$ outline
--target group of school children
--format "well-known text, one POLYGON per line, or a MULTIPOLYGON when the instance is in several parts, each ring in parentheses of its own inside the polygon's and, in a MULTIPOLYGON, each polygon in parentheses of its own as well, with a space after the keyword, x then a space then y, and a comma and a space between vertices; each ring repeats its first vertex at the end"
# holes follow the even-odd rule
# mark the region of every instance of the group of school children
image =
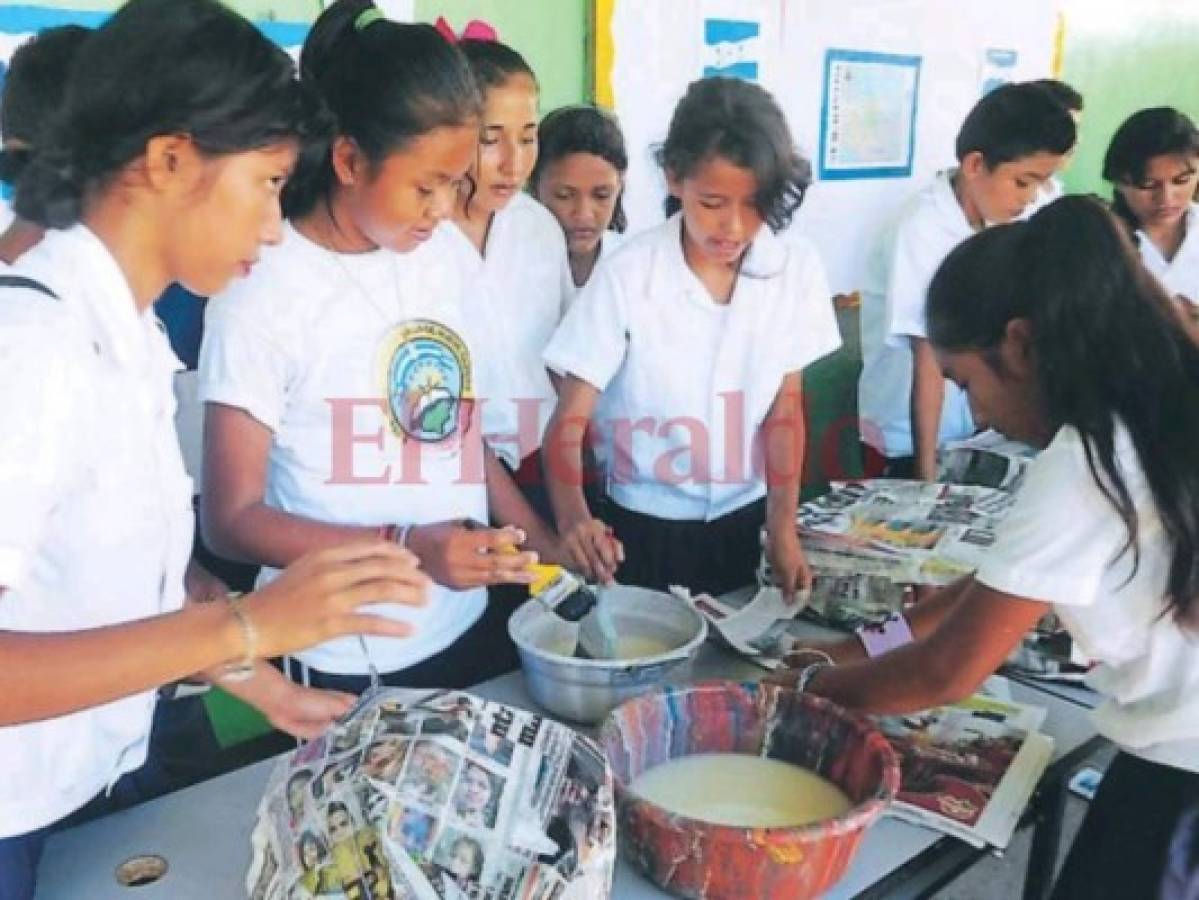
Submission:
MULTIPOLYGON (((2 178, 15 186, 14 219, 0 244, 0 443, 0 900, 29 900, 45 840, 144 766, 157 687, 198 674, 261 709, 276 726, 301 738, 321 734, 379 674, 386 685, 467 687, 515 664, 505 625, 536 561, 559 563, 597 581, 724 592, 751 582, 762 551, 788 596, 812 582, 795 527, 805 446, 802 371, 841 345, 825 274, 814 246, 788 228, 812 177, 775 99, 747 81, 706 77, 687 88, 657 154, 669 192, 664 222, 627 236, 620 198, 627 156, 616 120, 591 106, 539 113, 537 76, 518 52, 496 40, 388 20, 369 0, 336 0, 316 20, 295 69, 288 57, 216 0, 131 0, 99 29, 55 28, 17 51, 4 89, 2 178), (176 439, 173 379, 180 367, 152 307, 172 284, 207 298, 198 380, 205 413, 199 532, 216 555, 260 567, 254 589, 239 597, 193 558, 193 488, 176 439)), ((1147 897, 1186 883, 1199 842, 1184 825, 1199 795, 1199 351, 1192 337, 1199 296, 1199 131, 1175 109, 1143 109, 1116 131, 1103 165, 1115 202, 1060 195, 1056 177, 1074 149, 1081 98, 1059 81, 1004 85, 977 102, 957 135, 956 165, 910 199, 879 241, 862 300, 861 434, 870 463, 895 476, 932 479, 939 445, 990 427, 1041 451, 981 570, 912 607, 885 647, 856 639, 798 651, 779 679, 863 713, 909 712, 969 695, 1051 609, 1094 664, 1098 729, 1119 746, 1056 887, 1058 898, 1147 897)))

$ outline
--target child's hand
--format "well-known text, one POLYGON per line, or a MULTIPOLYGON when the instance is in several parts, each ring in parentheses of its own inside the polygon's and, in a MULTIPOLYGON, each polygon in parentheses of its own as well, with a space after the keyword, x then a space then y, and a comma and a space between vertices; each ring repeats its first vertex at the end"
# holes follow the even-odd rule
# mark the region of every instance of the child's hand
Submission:
POLYGON ((259 662, 251 679, 240 682, 221 682, 221 688, 259 709, 266 717, 273 727, 299 739, 310 740, 322 735, 353 707, 356 699, 353 695, 340 692, 316 689, 297 685, 268 663, 259 662))
MULTIPOLYGON (((419 606, 426 602, 430 578, 420 571, 416 555, 389 542, 373 541, 340 546, 306 555, 287 568, 277 579, 244 599, 244 610, 258 637, 257 656, 266 658, 280 656, 344 635, 359 634, 406 638, 412 630, 411 625, 375 614, 359 612, 359 608, 368 604, 391 603, 419 606)), ((239 623, 231 616, 230 626, 241 637, 239 623)))
POLYGON ((613 581, 618 567, 625 559, 623 546, 613 533, 611 528, 598 518, 585 518, 563 530, 561 537, 572 568, 578 570, 587 580, 606 584, 613 581))
POLYGON ((796 603, 799 592, 811 590, 813 576, 794 527, 768 528, 766 552, 777 585, 782 591, 786 603, 796 603))
POLYGON ((535 580, 528 568, 539 561, 536 553, 517 550, 527 539, 523 531, 512 526, 496 529, 459 520, 453 520, 414 527, 409 533, 407 545, 419 557, 422 567, 438 583, 456 590, 504 583, 527 584, 535 580))

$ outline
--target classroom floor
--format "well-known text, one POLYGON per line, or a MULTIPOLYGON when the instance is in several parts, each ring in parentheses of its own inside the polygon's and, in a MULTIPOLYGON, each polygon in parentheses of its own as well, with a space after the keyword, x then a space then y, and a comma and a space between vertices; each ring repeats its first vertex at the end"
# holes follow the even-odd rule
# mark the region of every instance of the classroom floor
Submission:
MULTIPOLYGON (((932 896, 934 900, 1019 900, 1023 895, 1024 879, 1031 839, 1031 829, 1024 829, 1015 836, 1003 856, 986 858, 932 896)), ((1063 861, 1086 811, 1087 802, 1069 793, 1058 862, 1059 868, 1063 861)), ((1114 755, 1116 748, 1109 746, 1097 752, 1081 765, 1091 765, 1103 770, 1114 755)))

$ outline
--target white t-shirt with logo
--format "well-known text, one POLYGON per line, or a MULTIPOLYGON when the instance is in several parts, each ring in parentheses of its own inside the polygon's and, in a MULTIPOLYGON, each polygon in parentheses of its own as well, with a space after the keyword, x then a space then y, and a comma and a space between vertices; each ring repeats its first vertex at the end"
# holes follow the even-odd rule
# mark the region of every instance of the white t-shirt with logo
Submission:
POLYGON ((463 308, 477 336, 482 381, 493 388, 483 407, 484 434, 497 455, 513 468, 539 447, 557 398, 541 356, 575 293, 568 262, 565 239, 557 220, 539 202, 520 192, 493 217, 482 257, 462 231, 450 222, 443 226, 458 267, 474 276, 465 289, 463 308))
POLYGON ((1087 681, 1107 699, 1094 713, 1097 730, 1129 752, 1148 760, 1199 772, 1199 634, 1184 632, 1165 609, 1165 593, 1171 556, 1170 547, 1129 433, 1118 425, 1115 444, 1118 463, 1138 516, 1139 564, 1133 573, 1133 554, 1121 552, 1127 540, 1127 528, 1093 479, 1086 461, 1083 438, 1074 427, 1063 427, 1030 467, 1014 507, 1000 527, 995 544, 976 574, 977 580, 995 590, 1050 603, 1085 656, 1097 662, 1087 681))
MULTIPOLYGON (((176 611, 183 605, 183 575, 191 552, 193 524, 191 483, 185 473, 174 428, 173 373, 181 368, 151 310, 139 314, 124 274, 100 240, 83 225, 64 231, 51 231, 7 273, 31 278, 52 289, 57 299, 31 289, 0 288, 0 587, 0 630, 18 632, 68 632, 97 628, 176 611)), ((62 819, 145 761, 156 693, 148 691, 70 714, 0 729, 0 838, 23 834, 62 819)))
MULTIPOLYGON (((913 357, 909 339, 926 337, 925 307, 928 288, 937 269, 952 249, 974 233, 954 193, 951 180, 954 171, 945 171, 904 205, 896 221, 885 230, 868 263, 860 316, 863 363, 858 392, 862 439, 887 457, 910 457, 914 451, 910 409, 913 377, 913 357)), ((969 437, 976 430, 965 393, 947 378, 937 444, 969 437)))
POLYGON ((839 347, 840 339, 823 266, 811 244, 794 236, 776 236, 764 226, 746 253, 730 304, 717 304, 683 257, 680 214, 629 240, 596 271, 545 351, 545 362, 552 370, 582 379, 603 392, 598 423, 608 465, 608 492, 624 507, 661 518, 708 521, 730 513, 765 495, 766 487, 758 432, 785 378, 839 347))
POLYGON ((1137 235, 1140 254, 1145 267, 1156 276, 1171 297, 1181 297, 1193 307, 1199 306, 1199 204, 1191 204, 1185 218, 1185 238, 1171 260, 1167 261, 1161 252, 1143 231, 1138 231, 1137 235))
MULTIPOLYGON (((243 409, 273 432, 263 501, 270 507, 320 522, 347 525, 421 524, 466 517, 487 522, 487 499, 477 410, 470 401, 477 392, 476 358, 461 307, 463 273, 454 266, 444 225, 422 246, 405 255, 382 250, 359 254, 336 254, 308 240, 287 223, 281 245, 265 249, 254 271, 208 303, 200 366, 200 399, 243 409)), ((366 637, 371 658, 380 670, 396 672, 446 649, 481 616, 487 597, 483 588, 457 592, 435 585, 425 608, 380 604, 376 612, 415 625, 415 634, 405 639, 366 637)), ((329 673, 367 674, 367 660, 356 637, 343 637, 295 655, 308 665, 329 673)), ((259 584, 278 576, 277 569, 263 568, 259 584)))

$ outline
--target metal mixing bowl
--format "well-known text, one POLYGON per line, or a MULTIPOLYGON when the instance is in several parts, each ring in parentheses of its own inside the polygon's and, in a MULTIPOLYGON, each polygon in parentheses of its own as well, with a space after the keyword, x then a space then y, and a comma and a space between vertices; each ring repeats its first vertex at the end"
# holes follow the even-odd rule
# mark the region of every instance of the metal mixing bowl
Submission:
POLYGON ((707 636, 707 625, 702 616, 685 602, 666 593, 631 586, 613 585, 605 590, 604 603, 608 605, 618 633, 656 639, 673 648, 667 652, 634 660, 588 660, 565 655, 578 628, 549 613, 539 601, 529 600, 514 613, 509 622, 509 632, 518 649, 528 690, 536 702, 560 717, 589 724, 600 721, 613 707, 662 683, 669 676, 682 677, 707 636))

